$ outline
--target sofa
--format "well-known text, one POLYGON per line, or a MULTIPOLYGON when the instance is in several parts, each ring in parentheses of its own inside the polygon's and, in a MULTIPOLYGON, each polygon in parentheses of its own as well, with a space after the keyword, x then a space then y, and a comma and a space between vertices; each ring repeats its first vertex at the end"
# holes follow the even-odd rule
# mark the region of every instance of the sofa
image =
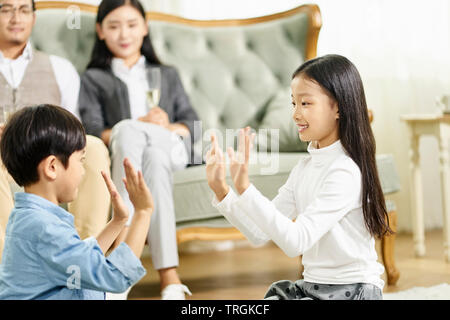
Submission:
MULTIPOLYGON (((223 147, 236 145, 236 129, 249 125, 257 132, 257 138, 250 168, 250 179, 261 192, 269 198, 273 198, 287 178, 290 171, 300 158, 307 156, 305 143, 299 141, 296 127, 291 119, 290 83, 292 72, 303 62, 316 56, 317 40, 322 23, 319 7, 315 5, 303 5, 288 11, 262 17, 238 20, 197 21, 155 12, 147 12, 150 34, 156 52, 161 61, 178 69, 185 89, 201 121, 202 138, 195 145, 196 154, 203 156, 208 148, 210 133, 214 132, 224 139, 220 140, 223 147)), ((69 59, 80 73, 84 71, 90 57, 95 35, 95 6, 85 4, 37 1, 37 18, 32 37, 32 43, 37 49, 69 59)), ((174 174, 174 198, 177 226, 177 238, 179 243, 191 240, 210 240, 243 239, 242 235, 225 220, 211 204, 213 194, 207 186, 204 164, 198 163, 174 174)), ((377 162, 384 193, 388 195, 400 190, 392 155, 378 155, 377 162)), ((388 275, 388 283, 393 285, 398 277, 393 258, 393 237, 383 239, 383 257, 388 275)), ((387 201, 388 210, 395 223, 395 206, 393 202, 387 201)))

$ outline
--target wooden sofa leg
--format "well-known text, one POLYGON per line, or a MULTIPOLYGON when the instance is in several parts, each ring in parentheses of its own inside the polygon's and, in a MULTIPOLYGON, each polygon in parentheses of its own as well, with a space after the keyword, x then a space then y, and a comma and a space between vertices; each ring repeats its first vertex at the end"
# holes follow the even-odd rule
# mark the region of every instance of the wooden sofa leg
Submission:
MULTIPOLYGON (((395 285, 400 277, 400 274, 398 270, 395 265, 394 256, 394 252, 395 240, 396 234, 384 236, 381 240, 381 246, 382 258, 386 272, 388 285, 395 285)), ((397 227, 397 215, 396 211, 392 211, 388 213, 389 219, 389 224, 392 230, 396 233, 397 227)))

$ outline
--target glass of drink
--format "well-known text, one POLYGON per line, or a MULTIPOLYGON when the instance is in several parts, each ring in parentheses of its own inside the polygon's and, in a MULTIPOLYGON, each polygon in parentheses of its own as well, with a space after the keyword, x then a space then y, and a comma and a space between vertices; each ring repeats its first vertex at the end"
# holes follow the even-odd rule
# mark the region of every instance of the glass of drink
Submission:
POLYGON ((147 76, 148 88, 146 93, 147 99, 147 106, 148 110, 156 106, 158 106, 160 100, 161 82, 161 73, 159 68, 157 67, 151 67, 146 70, 147 76))
POLYGON ((14 105, 0 105, 0 125, 5 125, 8 120, 14 112, 15 110, 14 105))

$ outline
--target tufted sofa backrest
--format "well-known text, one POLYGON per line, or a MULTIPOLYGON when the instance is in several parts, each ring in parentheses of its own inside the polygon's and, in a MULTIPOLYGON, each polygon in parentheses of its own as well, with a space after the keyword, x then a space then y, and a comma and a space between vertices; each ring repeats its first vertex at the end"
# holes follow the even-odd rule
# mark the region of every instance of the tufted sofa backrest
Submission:
MULTIPOLYGON (((289 87, 292 73, 300 64, 316 55, 317 39, 321 24, 320 11, 316 5, 304 5, 288 11, 268 16, 249 19, 205 21, 191 20, 165 14, 148 12, 151 41, 158 56, 163 63, 174 66, 178 69, 187 93, 202 122, 203 131, 210 128, 222 129, 242 127, 250 123, 254 124, 263 118, 265 108, 280 91, 289 87)), ((54 2, 37 2, 37 19, 32 36, 32 41, 37 49, 69 59, 81 74, 89 61, 95 37, 95 21, 96 7, 82 4, 54 2)))

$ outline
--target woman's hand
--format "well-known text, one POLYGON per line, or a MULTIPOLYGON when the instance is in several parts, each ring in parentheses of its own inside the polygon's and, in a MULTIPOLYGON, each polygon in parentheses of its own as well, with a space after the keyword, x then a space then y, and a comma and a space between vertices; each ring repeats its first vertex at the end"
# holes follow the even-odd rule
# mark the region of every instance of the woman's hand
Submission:
POLYGON ((101 139, 108 148, 110 140, 110 139, 112 131, 112 129, 106 129, 102 131, 101 135, 101 139))
POLYGON ((236 155, 233 149, 230 146, 227 150, 230 160, 230 173, 237 192, 241 194, 249 187, 250 183, 248 175, 248 166, 250 154, 250 151, 253 145, 253 141, 255 137, 254 133, 250 134, 250 127, 245 127, 247 128, 239 130, 238 151, 236 155))
POLYGON ((211 149, 207 152, 206 157, 206 173, 209 187, 213 190, 218 200, 222 201, 229 192, 229 187, 226 182, 226 169, 224 157, 223 153, 218 144, 217 139, 214 134, 211 137, 211 149))
POLYGON ((182 123, 171 123, 169 120, 168 114, 162 109, 159 107, 153 107, 148 113, 148 114, 142 117, 138 118, 139 121, 155 124, 163 127, 179 135, 184 137, 189 136, 190 132, 187 126, 182 123))
POLYGON ((169 127, 170 123, 168 115, 164 110, 159 107, 154 107, 150 109, 150 110, 145 116, 138 118, 139 121, 148 122, 146 123, 151 123, 167 128, 169 127))

